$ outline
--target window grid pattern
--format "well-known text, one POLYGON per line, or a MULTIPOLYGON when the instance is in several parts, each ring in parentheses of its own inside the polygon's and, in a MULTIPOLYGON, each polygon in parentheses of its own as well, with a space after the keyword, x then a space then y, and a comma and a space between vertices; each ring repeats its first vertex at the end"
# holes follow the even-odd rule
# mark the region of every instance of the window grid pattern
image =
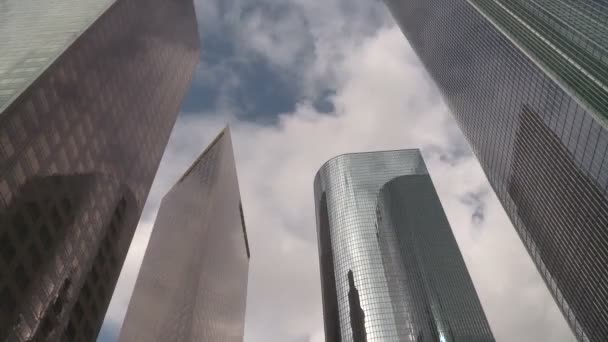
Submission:
MULTIPOLYGON (((47 340, 90 341, 96 338, 151 184, 198 58, 198 36, 192 1, 167 1, 120 0, 115 2, 88 27, 82 20, 81 34, 42 70, 26 89, 17 94, 0 115, 0 242, 3 246, 0 264, 0 295, 7 300, 0 301, 0 340, 20 341, 47 340)), ((48 20, 62 20, 50 15, 48 20)), ((33 0, 22 1, 32 6, 33 0)))
POLYGON ((249 256, 234 159, 229 132, 226 128, 167 194, 163 199, 144 258, 121 332, 120 341, 239 341, 243 339, 249 256))
MULTIPOLYGON (((577 53, 595 55, 594 60, 605 64, 605 23, 607 14, 605 1, 581 1, 536 0, 532 1, 446 0, 424 1, 385 0, 405 35, 436 83, 483 168, 492 186, 542 275, 577 339, 581 341, 606 341, 608 337, 608 321, 604 318, 608 308, 608 274, 604 269, 608 241, 605 237, 607 228, 604 221, 608 181, 608 134, 603 121, 605 107, 590 105, 590 95, 603 102, 607 97, 597 92, 582 92, 595 86, 590 78, 601 80, 603 76, 587 64, 585 78, 579 72, 576 86, 568 85, 556 70, 569 71, 573 65, 547 66, 562 57, 546 49, 548 41, 574 44, 576 34, 550 32, 553 37, 543 37, 548 32, 538 29, 532 34, 530 22, 517 19, 504 9, 510 6, 523 6, 518 13, 531 13, 532 9, 552 15, 538 19, 533 25, 543 25, 546 30, 558 20, 568 24, 567 29, 586 36, 595 43, 578 48, 577 53), (590 28, 575 20, 583 15, 592 19, 600 25, 593 36, 590 28), (546 168, 546 156, 552 160, 553 168, 546 168), (570 203, 565 211, 555 210, 565 203, 570 203), (593 244, 586 246, 581 241, 594 240, 593 244), (519 32, 509 25, 519 25, 519 32), (547 222, 553 222, 551 229, 547 228, 547 222), (554 198, 559 192, 562 199, 554 198)), ((572 62, 583 57, 570 55, 572 62)))
POLYGON ((36 79, 61 52, 113 2, 113 0, 52 0, 41 2, 28 0, 24 1, 16 0, 8 0, 0 4, 0 50, 2 54, 0 58, 0 112, 27 86, 36 79))
POLYGON ((584 0, 570 2, 553 0, 513 1, 485 0, 470 0, 474 5, 490 18, 527 52, 551 75, 557 78, 561 84, 577 96, 586 105, 592 108, 592 113, 599 115, 599 120, 608 120, 608 32, 608 24, 605 17, 601 19, 597 18, 597 14, 608 13, 608 5, 597 1, 592 4, 584 0))
POLYGON ((315 179, 315 195, 326 341, 436 341, 443 337, 447 341, 457 341, 463 337, 468 341, 494 341, 493 337, 470 278, 418 150, 375 152, 342 155, 330 160, 321 167, 315 179), (434 260, 424 260, 432 256, 419 254, 412 257, 407 247, 432 248, 441 244, 448 252, 434 260), (408 211, 410 205, 420 205, 429 214, 418 218, 402 216, 400 210, 408 211), (436 242, 423 238, 427 229, 430 237, 439 238, 436 242), (422 187, 418 189, 401 188, 402 184, 422 187), (431 299, 414 301, 420 294, 431 299), (426 281, 435 283, 426 287, 421 285, 426 281), (419 239, 411 240, 415 234, 419 239))

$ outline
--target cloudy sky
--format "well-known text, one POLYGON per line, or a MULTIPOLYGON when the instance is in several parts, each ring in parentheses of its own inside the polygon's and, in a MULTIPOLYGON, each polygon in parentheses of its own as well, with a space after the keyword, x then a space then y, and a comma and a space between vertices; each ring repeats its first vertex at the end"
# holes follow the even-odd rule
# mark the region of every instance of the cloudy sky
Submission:
POLYGON ((430 172, 494 333, 498 341, 574 341, 571 333, 489 185, 480 167, 425 71, 380 0, 195 0, 202 46, 200 64, 165 153, 108 312, 100 338, 103 342, 116 340, 123 319, 161 198, 227 122, 231 125, 242 197, 251 249, 245 340, 249 342, 286 341, 323 341, 321 300, 312 185, 314 175, 323 162, 335 155, 348 152, 421 147, 430 172))

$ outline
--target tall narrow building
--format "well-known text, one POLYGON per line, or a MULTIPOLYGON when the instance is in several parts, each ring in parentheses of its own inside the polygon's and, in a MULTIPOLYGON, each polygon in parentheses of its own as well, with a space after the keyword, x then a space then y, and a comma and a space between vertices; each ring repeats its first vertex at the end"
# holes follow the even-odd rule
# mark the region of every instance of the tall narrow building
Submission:
POLYGON ((150 187, 198 60, 199 42, 192 0, 3 0, 0 6, 0 341, 93 341, 97 336, 150 187))
POLYGON ((608 212, 608 69, 608 1, 599 0, 385 0, 406 37, 437 85, 484 170, 491 184, 577 339, 596 342, 608 341, 608 212))
POLYGON ((157 342, 172 341, 178 342, 201 341, 243 341, 249 259, 250 255, 229 129, 225 128, 165 196, 162 201, 138 277, 121 332, 120 342, 157 342))
POLYGON ((314 184, 320 261, 323 307, 326 341, 361 342, 381 341, 418 342, 432 341, 453 342, 461 341, 474 342, 495 341, 463 259, 419 150, 401 150, 340 155, 326 162, 317 173, 314 184))

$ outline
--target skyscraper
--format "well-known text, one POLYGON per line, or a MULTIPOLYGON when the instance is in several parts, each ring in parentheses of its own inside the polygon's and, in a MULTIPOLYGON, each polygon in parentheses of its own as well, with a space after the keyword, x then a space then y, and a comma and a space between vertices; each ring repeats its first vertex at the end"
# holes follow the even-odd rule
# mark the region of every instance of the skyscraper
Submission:
POLYGON ((608 341, 608 228, 606 215, 608 183, 608 125, 608 3, 604 0, 385 0, 399 25, 434 80, 481 164, 492 186, 577 338, 582 341, 608 341))
POLYGON ((198 32, 192 0, 50 0, 46 1, 6 0, 0 3, 0 341, 92 341, 97 336, 148 192, 198 59, 198 32))
POLYGON ((249 260, 250 255, 229 130, 225 128, 166 195, 163 199, 144 258, 121 332, 120 341, 128 342, 173 341, 179 342, 194 341, 242 341, 243 337, 249 260))
POLYGON ((326 162, 317 173, 314 183, 326 341, 411 341, 415 342, 432 341, 495 341, 470 277, 419 150, 401 150, 397 151, 373 152, 341 155, 326 162))

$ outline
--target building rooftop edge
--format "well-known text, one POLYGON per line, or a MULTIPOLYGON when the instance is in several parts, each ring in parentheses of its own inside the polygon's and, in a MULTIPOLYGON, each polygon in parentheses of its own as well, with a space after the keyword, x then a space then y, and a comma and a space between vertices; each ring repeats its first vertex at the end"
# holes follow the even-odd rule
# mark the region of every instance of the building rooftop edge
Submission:
POLYGON ((226 134, 229 134, 230 131, 228 123, 218 134, 207 146, 203 151, 188 168, 184 173, 178 180, 175 184, 178 184, 184 180, 184 179, 193 169, 205 156, 208 151, 226 134))
POLYGON ((316 179, 322 169, 330 162, 338 158, 346 156, 355 155, 367 154, 376 153, 382 153, 408 151, 418 151, 421 155, 421 151, 420 148, 405 148, 407 149, 403 149, 381 150, 374 151, 352 152, 348 152, 339 154, 333 157, 332 157, 323 163, 318 169, 315 175, 315 179, 316 179))

